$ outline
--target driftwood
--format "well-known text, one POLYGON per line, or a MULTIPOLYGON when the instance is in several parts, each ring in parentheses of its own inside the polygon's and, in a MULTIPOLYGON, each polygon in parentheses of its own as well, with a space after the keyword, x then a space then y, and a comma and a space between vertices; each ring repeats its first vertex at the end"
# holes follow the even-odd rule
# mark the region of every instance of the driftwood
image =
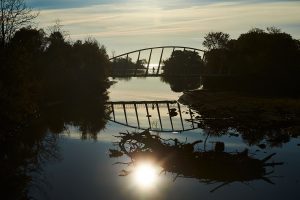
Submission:
MULTIPOLYGON (((224 143, 220 142, 217 142, 214 149, 209 151, 195 151, 195 145, 201 143, 201 140, 190 143, 186 143, 180 142, 176 139, 164 139, 157 135, 152 134, 147 130, 140 133, 132 132, 134 133, 120 133, 120 136, 115 136, 120 138, 120 142, 117 143, 120 150, 110 149, 110 157, 118 157, 126 154, 131 160, 129 163, 115 163, 118 164, 125 164, 130 165, 140 160, 150 159, 160 164, 163 169, 163 172, 168 172, 176 174, 175 179, 178 177, 191 178, 195 178, 202 182, 209 184, 212 183, 220 183, 222 184, 211 191, 212 192, 223 186, 233 182, 246 182, 254 180, 263 180, 269 183, 274 184, 267 176, 273 173, 273 171, 267 173, 266 168, 271 166, 282 165, 283 163, 267 162, 276 154, 274 153, 269 155, 261 160, 249 156, 247 149, 241 152, 233 153, 224 152, 224 143)), ((120 175, 123 176, 129 175, 131 171, 123 170, 120 175)))

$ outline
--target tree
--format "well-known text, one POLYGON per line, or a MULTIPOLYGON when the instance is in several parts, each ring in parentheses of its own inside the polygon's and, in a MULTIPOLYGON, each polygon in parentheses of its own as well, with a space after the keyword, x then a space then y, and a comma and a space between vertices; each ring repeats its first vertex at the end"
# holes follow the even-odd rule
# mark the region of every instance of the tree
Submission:
POLYGON ((209 33, 205 35, 203 45, 205 47, 209 50, 214 49, 220 49, 225 48, 230 39, 230 38, 229 34, 221 32, 209 32, 209 33))
POLYGON ((272 27, 268 27, 266 28, 268 32, 268 33, 273 34, 277 34, 282 33, 281 29, 273 26, 272 27))
POLYGON ((246 33, 251 34, 252 33, 261 34, 265 33, 265 30, 258 28, 252 28, 246 33))
POLYGON ((203 61, 198 53, 196 52, 186 50, 182 51, 176 49, 171 55, 170 59, 165 60, 162 68, 163 72, 163 76, 161 80, 169 84, 173 92, 180 92, 199 88, 201 86, 200 79, 200 75, 203 70, 204 65, 203 61))
POLYGON ((31 21, 38 16, 38 13, 32 11, 32 9, 28 8, 26 5, 25 0, 0 0, 0 42, 1 46, 4 46, 6 42, 8 42, 13 36, 16 31, 22 27, 28 25, 33 22, 31 21))
POLYGON ((205 52, 205 73, 220 74, 225 73, 232 76, 227 78, 225 77, 214 77, 206 78, 204 85, 205 88, 219 88, 223 90, 226 89, 235 89, 245 91, 266 93, 267 92, 275 94, 294 94, 299 93, 300 57, 300 44, 298 40, 292 38, 292 36, 274 27, 270 27, 265 30, 257 28, 252 29, 246 33, 241 34, 236 40, 231 40, 226 44, 225 48, 215 48, 217 39, 216 35, 210 35, 209 39, 213 38, 215 40, 206 40, 212 45, 207 47, 214 47, 205 52))

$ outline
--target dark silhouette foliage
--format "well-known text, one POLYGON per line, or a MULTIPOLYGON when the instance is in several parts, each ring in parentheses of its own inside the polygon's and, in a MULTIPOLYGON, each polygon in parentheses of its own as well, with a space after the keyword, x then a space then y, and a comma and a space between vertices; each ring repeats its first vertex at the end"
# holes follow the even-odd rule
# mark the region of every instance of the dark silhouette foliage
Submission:
POLYGON ((0 0, 0 46, 4 47, 6 43, 9 42, 14 35, 16 31, 26 25, 32 24, 32 20, 38 16, 38 13, 34 12, 31 8, 27 7, 25 0, 0 0))
POLYGON ((203 129, 205 133, 209 135, 220 136, 224 135, 237 136, 241 135, 245 143, 252 145, 258 145, 263 143, 269 147, 280 146, 288 142, 293 138, 299 137, 300 133, 300 104, 299 100, 290 98, 282 97, 279 98, 261 97, 254 95, 241 95, 240 93, 228 92, 213 92, 202 90, 186 92, 180 99, 181 102, 190 106, 196 111, 197 115, 193 121, 193 122, 197 123, 199 128, 203 129))
POLYGON ((200 75, 203 69, 203 62, 201 58, 197 52, 190 51, 184 50, 186 51, 175 50, 172 54, 170 58, 164 61, 164 66, 162 67, 163 71, 163 75, 162 80, 170 84, 172 90, 176 92, 181 92, 185 90, 189 90, 196 89, 200 87, 200 75))
POLYGON ((147 61, 144 59, 136 61, 138 62, 134 62, 133 63, 132 58, 128 57, 128 58, 119 57, 114 59, 113 60, 111 64, 111 74, 113 77, 124 76, 124 77, 127 76, 128 77, 136 75, 142 75, 146 73, 146 69, 145 64, 147 64, 147 61))
POLYGON ((67 102, 73 105, 76 103, 92 101, 96 99, 100 102, 104 103, 107 98, 107 94, 106 90, 110 85, 107 76, 110 63, 104 46, 100 46, 95 40, 90 39, 83 42, 79 41, 73 43, 66 41, 62 33, 58 31, 51 33, 48 38, 43 30, 38 30, 29 28, 23 28, 16 32, 14 36, 6 46, 1 48, 1 58, 2 64, 0 69, 1 73, 0 89, 1 121, 6 122, 1 124, 1 136, 13 131, 14 128, 31 118, 39 116, 43 108, 49 105, 67 102))
POLYGON ((164 76, 177 75, 187 75, 200 74, 203 67, 203 63, 201 58, 198 54, 197 52, 190 51, 186 50, 182 51, 178 50, 175 50, 172 54, 170 58, 164 61, 163 72, 164 70, 164 76))
POLYGON ((68 128, 68 125, 74 125, 80 130, 83 139, 90 137, 96 140, 98 131, 104 128, 108 114, 105 103, 108 99, 107 89, 110 85, 107 75, 110 63, 104 46, 100 46, 95 40, 77 41, 73 43, 66 40, 61 31, 54 31, 48 37, 44 31, 29 27, 18 30, 5 46, 0 46, 0 110, 0 158, 1 178, 0 185, 2 194, 13 199, 28 199, 27 192, 28 184, 36 184, 37 188, 44 184, 39 182, 44 180, 32 180, 31 173, 39 172, 39 167, 43 161, 52 158, 56 158, 56 133, 60 133, 68 128))
POLYGON ((229 34, 221 32, 209 32, 209 33, 205 35, 203 45, 205 47, 209 50, 215 49, 219 49, 226 48, 227 45, 230 39, 230 38, 229 34))
POLYGON ((267 32, 261 29, 253 29, 244 34, 241 34, 237 40, 231 40, 224 46, 209 50, 205 55, 205 61, 206 65, 205 72, 208 74, 215 74, 222 75, 224 76, 219 78, 213 77, 207 77, 204 87, 208 88, 223 89, 238 90, 265 93, 284 94, 299 94, 299 81, 298 77, 300 74, 300 54, 299 41, 292 38, 289 34, 282 32, 278 29, 272 27, 267 29, 269 31, 267 32))

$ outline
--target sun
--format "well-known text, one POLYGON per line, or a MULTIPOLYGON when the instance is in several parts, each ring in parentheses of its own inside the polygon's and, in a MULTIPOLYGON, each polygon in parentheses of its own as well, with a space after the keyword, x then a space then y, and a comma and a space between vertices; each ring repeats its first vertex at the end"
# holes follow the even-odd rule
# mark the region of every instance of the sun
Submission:
POLYGON ((143 188, 147 188, 154 187, 158 179, 158 171, 156 167, 150 163, 141 163, 136 166, 134 170, 134 179, 137 185, 143 188))

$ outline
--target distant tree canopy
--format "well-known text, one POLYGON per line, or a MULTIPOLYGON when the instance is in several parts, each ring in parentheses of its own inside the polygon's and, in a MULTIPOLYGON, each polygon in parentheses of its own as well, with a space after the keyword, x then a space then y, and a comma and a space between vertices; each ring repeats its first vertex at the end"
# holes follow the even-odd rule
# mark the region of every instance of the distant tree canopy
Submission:
POLYGON ((144 59, 138 60, 137 62, 133 62, 132 60, 133 59, 129 57, 127 58, 120 57, 112 60, 111 65, 110 72, 112 76, 119 76, 119 75, 123 76, 127 76, 126 78, 130 79, 130 75, 131 76, 139 74, 144 74, 146 73, 146 69, 145 64, 147 64, 147 61, 144 59))
POLYGON ((197 52, 185 50, 184 51, 176 50, 172 53, 170 58, 164 61, 164 66, 162 67, 164 75, 164 76, 175 75, 189 75, 200 74, 203 69, 203 62, 200 56, 197 52))
POLYGON ((139 69, 145 69, 144 63, 145 64, 147 64, 147 61, 145 59, 139 60, 136 63, 131 60, 133 59, 129 57, 127 58, 119 57, 121 58, 117 58, 112 61, 112 67, 114 67, 116 69, 123 70, 134 69, 138 68, 139 69))
POLYGON ((164 61, 163 70, 163 75, 162 80, 170 84, 172 90, 176 92, 183 92, 181 91, 196 89, 200 87, 200 74, 202 71, 204 66, 203 62, 201 58, 197 52, 185 50, 185 51, 176 50, 172 54, 170 58, 164 61))
POLYGON ((300 44, 299 40, 294 39, 288 34, 283 32, 279 29, 271 27, 264 30, 255 28, 246 33, 242 34, 235 41, 234 39, 230 40, 224 45, 219 45, 214 48, 210 48, 205 54, 205 73, 210 74, 231 75, 231 80, 222 81, 219 78, 219 84, 216 78, 215 80, 214 87, 223 86, 224 81, 231 84, 230 89, 234 85, 238 82, 243 83, 246 85, 240 84, 240 89, 246 89, 242 86, 246 86, 253 89, 262 88, 266 90, 266 92, 271 89, 287 91, 288 90, 292 91, 299 90, 299 83, 298 78, 300 74, 300 44), (233 78, 234 76, 239 78, 233 78))
POLYGON ((229 34, 221 32, 209 32, 209 33, 205 35, 203 45, 205 47, 209 50, 216 49, 226 48, 227 45, 230 39, 230 38, 229 34))

